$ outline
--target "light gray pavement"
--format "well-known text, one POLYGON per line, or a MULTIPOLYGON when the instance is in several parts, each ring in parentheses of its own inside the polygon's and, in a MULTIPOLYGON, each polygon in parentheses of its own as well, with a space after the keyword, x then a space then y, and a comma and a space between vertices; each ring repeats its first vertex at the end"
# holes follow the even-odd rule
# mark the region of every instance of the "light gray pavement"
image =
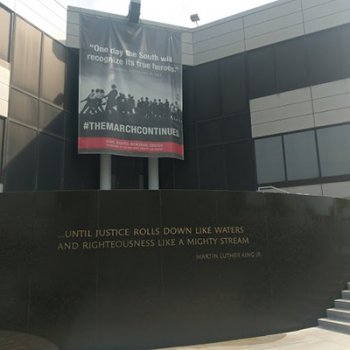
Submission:
POLYGON ((33 335, 18 332, 8 331, 0 331, 0 350, 58 350, 58 348, 44 339, 33 335))
POLYGON ((173 350, 271 350, 350 350, 350 335, 340 333, 326 330, 316 327, 306 329, 293 332, 291 332, 252 338, 215 343, 180 347, 166 348, 173 350))

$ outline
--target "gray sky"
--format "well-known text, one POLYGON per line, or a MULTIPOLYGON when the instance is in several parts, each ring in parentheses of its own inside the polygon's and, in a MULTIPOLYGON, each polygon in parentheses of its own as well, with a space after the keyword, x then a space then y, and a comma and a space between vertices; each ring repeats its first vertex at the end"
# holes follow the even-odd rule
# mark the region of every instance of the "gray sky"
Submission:
MULTIPOLYGON (((204 24, 238 13, 269 3, 274 2, 274 0, 170 0, 141 0, 141 19, 151 20, 166 23, 188 27, 195 26, 189 18, 191 14, 198 13, 200 18, 199 25, 204 24)), ((69 5, 113 13, 123 15, 127 15, 130 0, 68 0, 69 5)))

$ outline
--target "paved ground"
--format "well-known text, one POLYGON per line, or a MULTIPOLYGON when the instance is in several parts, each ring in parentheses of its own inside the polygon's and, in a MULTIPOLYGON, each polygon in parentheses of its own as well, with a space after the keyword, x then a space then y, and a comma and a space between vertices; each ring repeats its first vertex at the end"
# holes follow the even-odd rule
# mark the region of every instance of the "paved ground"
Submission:
POLYGON ((343 334, 315 327, 298 331, 246 339, 200 345, 183 347, 167 348, 174 350, 222 350, 304 350, 350 350, 350 335, 343 334))
POLYGON ((58 350, 58 348, 44 339, 33 335, 16 332, 6 331, 0 331, 0 350, 58 350))

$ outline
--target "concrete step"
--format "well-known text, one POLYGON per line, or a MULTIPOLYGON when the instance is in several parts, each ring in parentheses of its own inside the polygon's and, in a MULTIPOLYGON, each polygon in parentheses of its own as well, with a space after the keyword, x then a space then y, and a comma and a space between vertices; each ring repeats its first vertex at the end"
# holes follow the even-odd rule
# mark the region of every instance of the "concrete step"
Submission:
POLYGON ((350 322, 350 310, 345 310, 333 308, 329 309, 327 309, 327 316, 329 319, 342 321, 346 322, 350 322))
POLYGON ((344 333, 350 335, 350 322, 346 322, 337 320, 333 320, 322 318, 317 320, 320 327, 329 330, 344 333))
POLYGON ((346 310, 350 310, 350 300, 340 299, 336 299, 335 302, 335 308, 338 309, 346 310))
POLYGON ((350 290, 343 290, 342 293, 342 299, 350 300, 350 290))

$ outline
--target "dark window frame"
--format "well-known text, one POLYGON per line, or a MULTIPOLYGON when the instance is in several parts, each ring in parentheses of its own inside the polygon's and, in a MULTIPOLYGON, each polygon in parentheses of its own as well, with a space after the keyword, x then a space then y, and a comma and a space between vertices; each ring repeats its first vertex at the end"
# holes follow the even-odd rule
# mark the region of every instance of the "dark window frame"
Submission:
MULTIPOLYGON (((256 172, 257 186, 260 187, 264 186, 287 187, 315 185, 325 183, 339 182, 346 181, 350 181, 350 173, 346 174, 327 176, 321 176, 320 152, 318 143, 317 130, 320 130, 339 126, 346 125, 350 125, 350 122, 341 123, 321 126, 320 127, 297 130, 284 133, 280 133, 258 137, 253 139, 254 143, 254 150, 255 148, 255 141, 261 139, 265 139, 278 136, 282 136, 282 141, 284 144, 284 136, 286 135, 300 133, 308 131, 313 131, 315 135, 316 151, 318 170, 318 176, 313 178, 296 180, 287 180, 287 172, 286 175, 286 180, 284 181, 259 183, 257 175, 257 167, 256 172)), ((285 168, 286 170, 286 161, 285 152, 283 149, 283 159, 285 168)), ((256 164, 256 153, 255 155, 255 166, 256 164)))

